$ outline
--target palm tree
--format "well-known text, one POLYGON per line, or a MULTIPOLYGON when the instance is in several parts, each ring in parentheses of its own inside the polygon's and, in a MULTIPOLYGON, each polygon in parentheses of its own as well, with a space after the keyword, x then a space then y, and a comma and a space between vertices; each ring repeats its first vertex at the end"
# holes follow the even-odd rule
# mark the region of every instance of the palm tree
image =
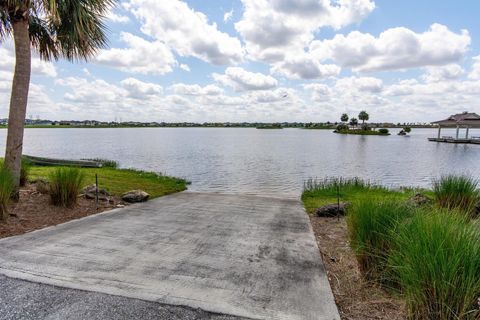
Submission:
POLYGON ((341 121, 343 122, 347 122, 349 120, 349 116, 345 113, 341 115, 341 121))
POLYGON ((20 175, 24 128, 31 72, 31 48, 35 49, 43 60, 57 60, 62 57, 72 61, 90 58, 101 48, 106 45, 105 27, 103 20, 107 11, 115 1, 113 0, 0 0, 0 43, 9 37, 13 37, 15 48, 16 61, 12 86, 5 157, 5 166, 12 172, 18 196, 18 190, 20 175))
POLYGON ((361 111, 358 116, 359 119, 362 120, 362 124, 364 124, 366 120, 367 122, 369 119, 369 114, 365 111, 361 111))
POLYGON ((349 123, 352 127, 356 127, 358 124, 358 120, 355 118, 351 118, 350 121, 350 123, 349 123))

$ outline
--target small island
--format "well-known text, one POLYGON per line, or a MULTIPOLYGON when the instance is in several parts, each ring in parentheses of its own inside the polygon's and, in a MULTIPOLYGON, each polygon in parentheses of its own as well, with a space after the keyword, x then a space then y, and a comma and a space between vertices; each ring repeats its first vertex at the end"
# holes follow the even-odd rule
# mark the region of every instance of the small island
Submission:
POLYGON ((337 125, 336 130, 335 128, 334 133, 343 134, 366 135, 375 135, 386 136, 390 135, 388 128, 381 128, 376 130, 366 123, 369 119, 369 114, 365 111, 361 111, 358 116, 358 119, 356 117, 350 118, 347 113, 342 114, 341 118, 341 123, 337 125), (358 120, 359 119, 363 121, 360 127, 358 127, 358 120))

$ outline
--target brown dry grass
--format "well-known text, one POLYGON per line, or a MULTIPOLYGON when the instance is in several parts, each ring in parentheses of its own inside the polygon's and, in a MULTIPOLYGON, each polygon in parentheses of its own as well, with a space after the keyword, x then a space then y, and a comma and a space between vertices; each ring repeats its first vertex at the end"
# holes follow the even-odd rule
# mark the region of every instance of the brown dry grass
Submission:
POLYGON ((326 267, 329 280, 342 319, 355 320, 371 319, 392 320, 407 319, 406 306, 400 298, 393 296, 375 285, 367 282, 362 276, 354 253, 350 247, 348 240, 348 236, 346 222, 344 218, 329 218, 310 216, 311 222, 322 257, 326 267))
POLYGON ((95 201, 86 199, 82 197, 78 199, 77 205, 73 208, 56 207, 50 204, 50 196, 36 192, 33 185, 29 184, 20 190, 20 198, 18 202, 9 205, 9 212, 12 216, 5 222, 0 222, 0 238, 17 235, 80 218, 115 208, 120 204, 125 205, 119 197, 112 197, 112 202, 104 201, 99 201, 99 207, 97 211, 95 201))

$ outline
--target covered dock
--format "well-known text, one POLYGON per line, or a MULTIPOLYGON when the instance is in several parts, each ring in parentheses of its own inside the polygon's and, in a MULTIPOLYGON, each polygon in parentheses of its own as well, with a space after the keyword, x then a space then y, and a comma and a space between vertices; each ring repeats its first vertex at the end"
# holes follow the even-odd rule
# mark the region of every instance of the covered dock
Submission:
POLYGON ((454 143, 465 143, 480 144, 480 136, 470 135, 470 128, 480 128, 480 115, 475 113, 463 112, 463 113, 452 115, 444 120, 436 121, 431 123, 438 126, 438 132, 437 137, 428 138, 429 141, 437 142, 454 143), (441 132, 442 128, 456 128, 456 132, 455 136, 442 136, 441 132), (460 133, 462 129, 464 129, 464 133, 460 133))

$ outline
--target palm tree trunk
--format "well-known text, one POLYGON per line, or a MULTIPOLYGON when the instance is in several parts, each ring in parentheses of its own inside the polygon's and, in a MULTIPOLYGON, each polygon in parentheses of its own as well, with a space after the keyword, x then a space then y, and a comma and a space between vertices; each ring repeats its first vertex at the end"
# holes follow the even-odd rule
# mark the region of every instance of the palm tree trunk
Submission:
POLYGON ((13 31, 16 61, 12 86, 8 124, 8 128, 5 159, 5 165, 11 172, 14 178, 15 185, 14 198, 18 198, 18 191, 20 179, 21 162, 23 143, 24 127, 29 89, 31 69, 31 52, 29 34, 29 26, 28 19, 23 19, 13 22, 13 31))

